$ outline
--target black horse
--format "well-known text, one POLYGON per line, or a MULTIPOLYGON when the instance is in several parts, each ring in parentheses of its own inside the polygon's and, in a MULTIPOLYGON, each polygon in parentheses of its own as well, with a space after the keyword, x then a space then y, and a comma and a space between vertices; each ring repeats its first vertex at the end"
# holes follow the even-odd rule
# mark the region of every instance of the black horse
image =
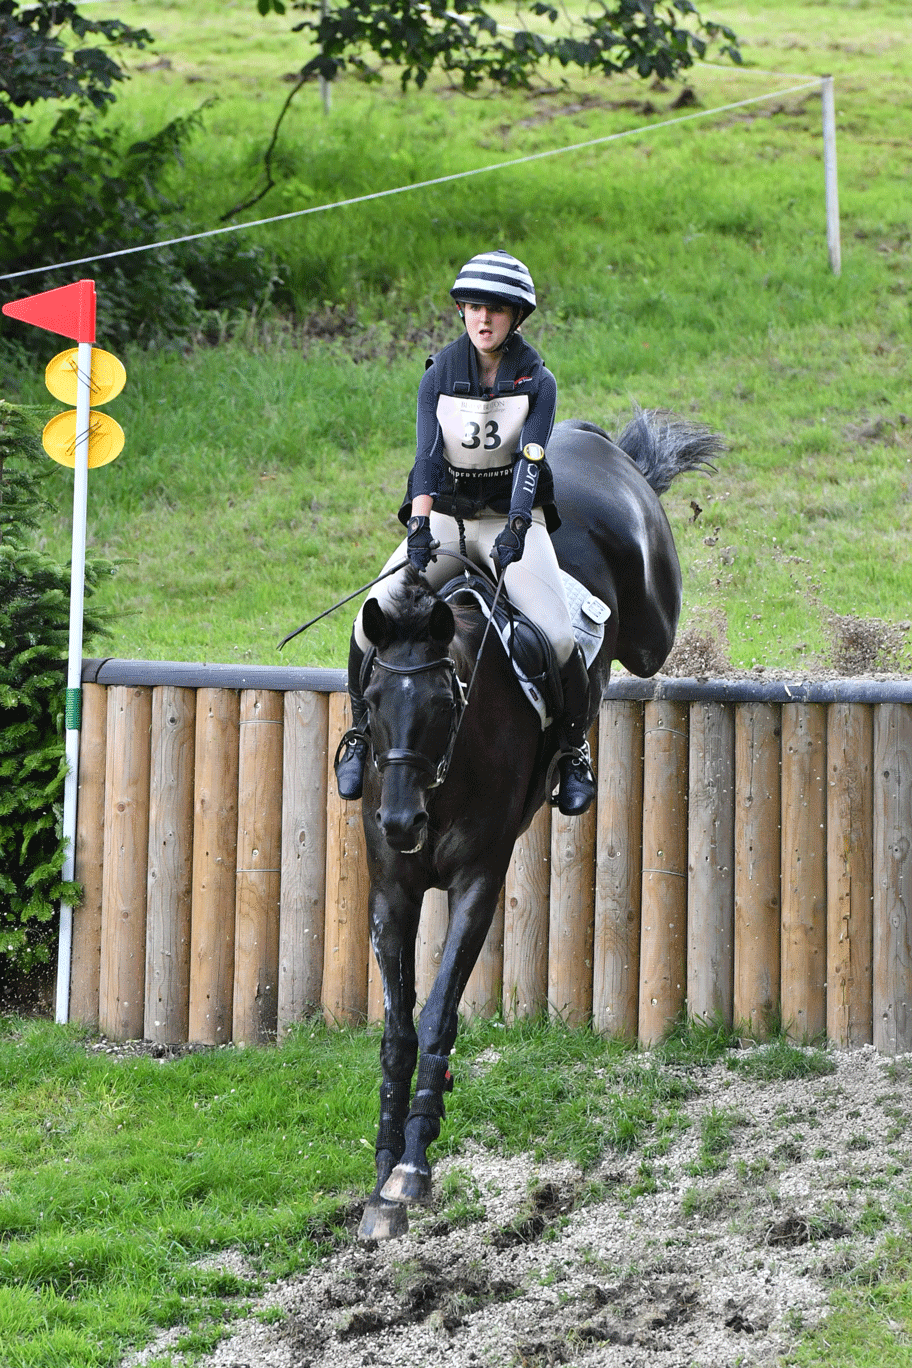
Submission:
MULTIPOLYGON (((491 632, 478 659, 485 623, 480 611, 449 605, 413 572, 390 614, 369 599, 361 620, 377 653, 367 689, 373 757, 365 775, 363 818, 371 883, 369 905, 371 937, 384 985, 385 1025, 381 1048, 380 1124, 376 1141, 377 1182, 361 1220, 361 1238, 391 1238, 408 1229, 407 1205, 428 1202, 432 1186, 427 1148, 439 1135, 446 1093, 453 1087, 447 1061, 456 1036, 458 1005, 488 932, 516 840, 546 798, 546 779, 557 742, 522 693, 504 651, 491 632), (431 887, 448 890, 449 922, 439 971, 416 1028, 416 940, 423 895, 431 887), (465 708, 463 686, 477 668, 477 672, 465 708)), ((681 573, 671 530, 658 497, 680 473, 709 465, 723 445, 715 434, 664 411, 638 412, 616 443, 592 423, 566 422, 556 427, 548 448, 562 525, 553 537, 560 565, 611 608, 603 643, 590 668, 590 723, 595 719, 614 658, 639 677, 651 676, 662 666, 673 644, 681 601, 681 573)))

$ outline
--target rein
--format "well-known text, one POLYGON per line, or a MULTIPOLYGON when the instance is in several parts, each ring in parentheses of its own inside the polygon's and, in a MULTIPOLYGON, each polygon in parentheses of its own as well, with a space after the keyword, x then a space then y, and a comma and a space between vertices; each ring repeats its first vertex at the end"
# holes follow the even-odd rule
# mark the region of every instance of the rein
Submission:
MULTIPOLYGON (((390 664, 376 654, 373 665, 400 676, 410 676, 443 667, 450 670, 453 705, 450 730, 444 753, 437 765, 418 752, 405 749, 392 749, 380 755, 372 750, 375 765, 381 774, 389 765, 407 765, 433 777, 430 789, 438 787, 444 782, 451 762, 458 736, 473 689, 483 651, 493 619, 494 611, 503 588, 506 566, 498 579, 490 616, 487 621, 477 653, 468 686, 464 685, 458 674, 456 662, 449 656, 414 666, 401 666, 390 664)), ((438 553, 460 560, 468 570, 477 571, 477 565, 462 553, 438 549, 438 553)))

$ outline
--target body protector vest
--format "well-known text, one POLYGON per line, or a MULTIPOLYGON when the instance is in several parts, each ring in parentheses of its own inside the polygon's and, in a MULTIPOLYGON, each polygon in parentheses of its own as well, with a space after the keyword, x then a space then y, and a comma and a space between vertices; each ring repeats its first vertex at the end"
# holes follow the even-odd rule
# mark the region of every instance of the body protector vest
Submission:
MULTIPOLYGON (((475 352, 466 333, 429 360, 426 366, 433 367, 436 393, 436 416, 439 432, 432 477, 434 505, 439 512, 470 519, 486 510, 507 514, 511 506, 514 464, 519 455, 522 433, 545 368, 541 356, 515 333, 504 351, 492 394, 483 395, 479 385, 475 352)), ((549 532, 561 525, 554 503, 553 479, 546 460, 540 463, 533 505, 544 509, 549 532)), ((399 517, 404 524, 409 516, 415 474, 414 469, 399 517)))

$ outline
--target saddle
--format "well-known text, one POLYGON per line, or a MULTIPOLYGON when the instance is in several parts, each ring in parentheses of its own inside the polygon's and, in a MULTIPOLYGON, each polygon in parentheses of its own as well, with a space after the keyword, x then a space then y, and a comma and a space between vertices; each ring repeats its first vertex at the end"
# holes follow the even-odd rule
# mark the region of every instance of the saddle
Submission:
POLYGON ((554 716, 559 716, 563 706, 563 694, 553 650, 548 639, 539 627, 517 609, 502 595, 494 606, 495 586, 489 579, 479 574, 466 573, 450 581, 439 591, 438 596, 453 605, 478 606, 487 620, 493 618, 492 626, 499 636, 521 688, 538 713, 544 730, 554 716))
MULTIPOLYGON (((563 693, 558 666, 550 641, 540 627, 502 596, 494 606, 495 586, 486 576, 467 572, 449 581, 439 592, 439 597, 455 605, 477 606, 489 621, 493 613, 493 629, 497 632, 521 688, 538 714, 543 732, 563 711, 563 693)), ((562 572, 567 593, 575 636, 589 665, 597 652, 604 637, 604 624, 610 614, 608 606, 587 591, 576 580, 562 572)))

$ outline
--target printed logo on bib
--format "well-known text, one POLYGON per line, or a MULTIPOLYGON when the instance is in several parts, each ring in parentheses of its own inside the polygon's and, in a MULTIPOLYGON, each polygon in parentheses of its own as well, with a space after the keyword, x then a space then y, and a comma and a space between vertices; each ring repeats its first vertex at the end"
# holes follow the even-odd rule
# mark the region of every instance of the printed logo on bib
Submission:
POLYGON ((441 428, 447 459, 452 466, 465 469, 484 469, 501 467, 511 464, 529 411, 528 395, 510 395, 484 399, 442 395, 438 399, 436 415, 441 428))

